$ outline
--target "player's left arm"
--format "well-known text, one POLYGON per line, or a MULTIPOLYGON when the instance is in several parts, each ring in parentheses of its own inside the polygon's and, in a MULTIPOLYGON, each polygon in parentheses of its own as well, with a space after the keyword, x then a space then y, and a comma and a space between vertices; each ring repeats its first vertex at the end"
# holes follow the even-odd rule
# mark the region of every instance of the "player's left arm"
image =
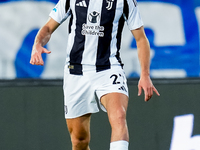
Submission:
POLYGON ((134 30, 131 30, 132 33, 135 38, 137 46, 138 52, 139 62, 140 60, 141 72, 140 79, 138 83, 138 96, 140 96, 142 92, 142 88, 144 91, 145 97, 145 101, 148 101, 153 96, 153 92, 154 92, 159 96, 160 96, 159 92, 157 90, 154 86, 150 78, 150 47, 149 42, 145 34, 143 26, 139 28, 134 30))

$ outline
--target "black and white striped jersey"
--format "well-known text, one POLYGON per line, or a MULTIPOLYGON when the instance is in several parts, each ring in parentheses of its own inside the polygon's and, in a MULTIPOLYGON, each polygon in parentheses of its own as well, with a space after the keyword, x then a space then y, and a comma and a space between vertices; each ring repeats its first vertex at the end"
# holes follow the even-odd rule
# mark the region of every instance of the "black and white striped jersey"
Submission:
POLYGON ((66 61, 70 63, 69 69, 72 74, 82 74, 83 69, 83 65, 90 65, 95 66, 97 72, 102 70, 109 69, 113 65, 122 65, 119 52, 120 48, 121 39, 121 35, 125 20, 130 30, 136 29, 144 25, 140 16, 136 0, 60 0, 51 12, 49 16, 56 21, 61 24, 64 20, 70 16, 69 27, 69 32, 67 50, 67 56, 66 61))

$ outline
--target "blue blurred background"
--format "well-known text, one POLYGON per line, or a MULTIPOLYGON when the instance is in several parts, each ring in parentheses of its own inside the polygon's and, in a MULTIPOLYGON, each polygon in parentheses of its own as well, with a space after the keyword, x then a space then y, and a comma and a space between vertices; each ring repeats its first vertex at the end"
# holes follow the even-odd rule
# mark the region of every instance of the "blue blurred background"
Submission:
MULTIPOLYGON (((200 32, 200 0, 137 0, 144 23, 145 31, 150 42, 151 48, 151 69, 150 73, 152 78, 176 78, 199 77, 200 73, 200 47, 199 42, 200 32)), ((31 50, 35 36, 40 27, 47 21, 49 13, 57 2, 57 0, 48 0, 44 1, 38 0, 32 1, 14 0, 1 0, 0 5, 0 79, 27 78, 51 78, 62 78, 65 59, 65 51, 67 42, 67 22, 62 24, 52 36, 51 40, 46 46, 52 53, 49 55, 42 55, 45 62, 45 66, 33 66, 29 64, 31 54, 31 50)), ((135 41, 126 25, 123 33, 124 36, 122 42, 121 57, 126 66, 124 67, 127 77, 132 78, 139 77, 140 71, 135 41)))

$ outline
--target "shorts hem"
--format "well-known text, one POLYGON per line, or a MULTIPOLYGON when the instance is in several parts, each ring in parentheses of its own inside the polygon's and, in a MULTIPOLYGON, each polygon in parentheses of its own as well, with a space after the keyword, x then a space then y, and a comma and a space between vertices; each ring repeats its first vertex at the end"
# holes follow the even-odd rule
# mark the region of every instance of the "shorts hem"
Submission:
POLYGON ((121 91, 122 92, 118 91, 106 91, 105 93, 101 94, 97 94, 98 99, 100 100, 102 96, 113 93, 118 93, 126 95, 128 97, 129 97, 129 93, 121 91))
POLYGON ((100 100, 102 96, 113 93, 118 93, 123 94, 127 96, 129 99, 129 94, 126 92, 120 91, 122 92, 118 91, 108 91, 102 94, 100 94, 97 96, 99 100, 99 105, 102 111, 107 112, 106 108, 102 105, 101 100, 100 100))
POLYGON ((84 115, 88 114, 92 113, 90 114, 98 113, 100 111, 98 110, 96 111, 91 111, 80 114, 79 114, 72 116, 66 116, 65 114, 65 119, 72 119, 80 117, 84 115))

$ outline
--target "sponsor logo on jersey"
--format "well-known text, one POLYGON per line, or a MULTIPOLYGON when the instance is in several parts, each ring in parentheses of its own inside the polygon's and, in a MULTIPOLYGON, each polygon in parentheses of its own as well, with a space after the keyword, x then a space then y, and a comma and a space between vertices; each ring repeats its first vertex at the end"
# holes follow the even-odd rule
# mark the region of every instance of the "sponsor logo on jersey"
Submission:
MULTIPOLYGON (((104 31, 103 33, 104 29, 104 26, 96 25, 89 25, 84 23, 82 26, 82 29, 81 34, 84 35, 92 35, 102 37, 104 36, 104 31)), ((95 24, 99 22, 100 20, 100 13, 95 11, 94 11, 90 13, 89 13, 88 17, 88 21, 93 24, 95 24)))
POLYGON ((82 1, 77 3, 76 2, 76 6, 85 7, 87 7, 87 5, 85 1, 85 0, 82 1))
POLYGON ((53 11, 57 12, 57 8, 53 8, 53 11))
POLYGON ((109 5, 105 8, 108 10, 112 9, 113 4, 114 0, 106 0, 108 4, 109 5))
POLYGON ((90 13, 89 14, 88 20, 92 23, 97 23, 100 19, 100 13, 99 13, 95 11, 94 11, 90 13))
POLYGON ((104 27, 103 26, 95 25, 90 25, 84 24, 83 23, 82 28, 81 34, 84 35, 95 35, 101 37, 105 36, 104 35, 104 31, 103 33, 104 30, 104 27))

